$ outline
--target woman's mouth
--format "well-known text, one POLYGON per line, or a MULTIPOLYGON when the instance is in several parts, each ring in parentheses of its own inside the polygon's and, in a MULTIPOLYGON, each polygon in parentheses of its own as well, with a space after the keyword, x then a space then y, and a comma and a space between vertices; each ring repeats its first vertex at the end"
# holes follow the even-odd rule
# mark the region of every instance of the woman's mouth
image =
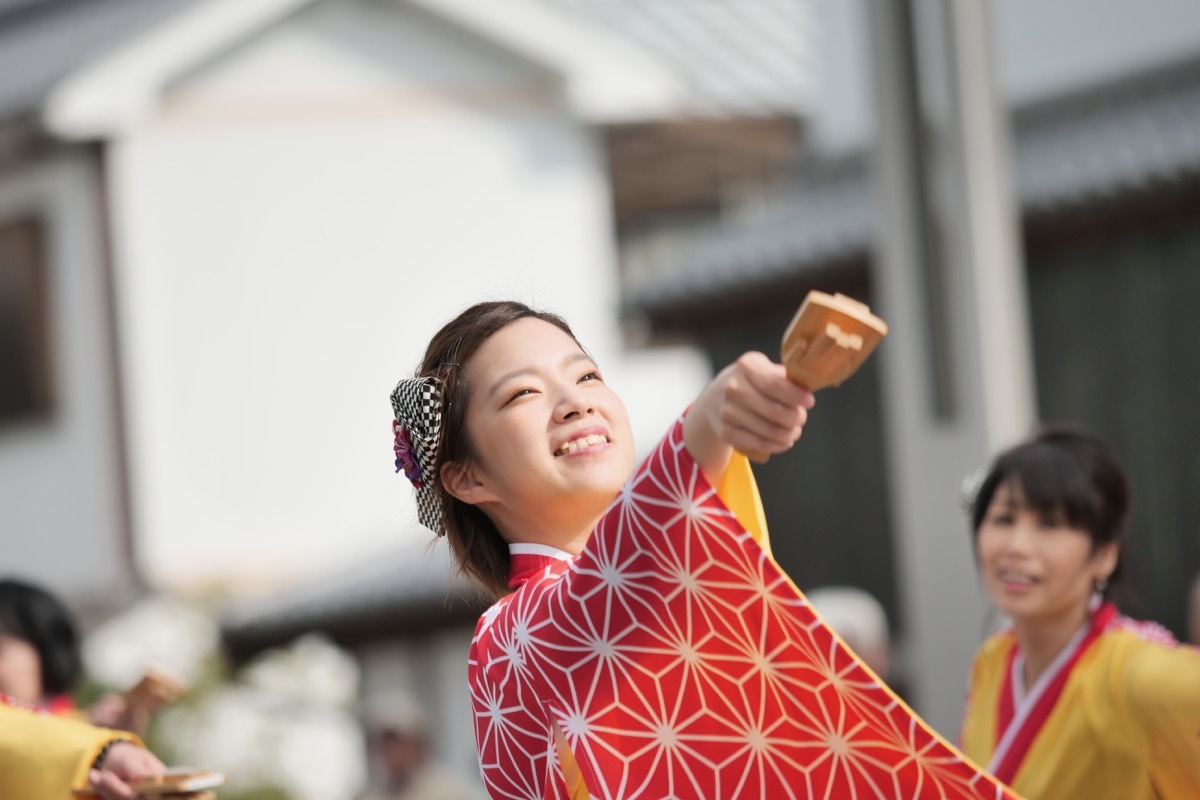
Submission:
POLYGON ((601 434, 590 434, 567 441, 554 452, 555 456, 569 455, 582 450, 601 444, 608 444, 608 438, 601 434))
POLYGON ((1038 581, 1035 577, 1027 573, 1006 569, 997 571, 996 576, 1000 583, 1007 588, 1019 590, 1025 589, 1035 585, 1038 581))

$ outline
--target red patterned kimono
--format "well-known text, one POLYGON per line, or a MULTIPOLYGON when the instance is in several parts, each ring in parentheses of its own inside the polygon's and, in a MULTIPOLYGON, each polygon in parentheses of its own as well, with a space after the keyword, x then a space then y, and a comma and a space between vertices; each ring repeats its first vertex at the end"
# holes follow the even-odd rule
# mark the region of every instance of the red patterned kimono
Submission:
POLYGON ((483 779, 493 798, 532 800, 595 798, 630 800, 766 798, 894 799, 1016 798, 937 735, 876 679, 816 616, 806 600, 705 479, 684 446, 680 421, 622 489, 578 558, 540 545, 514 546, 512 583, 517 590, 499 601, 479 620, 468 666, 483 779))

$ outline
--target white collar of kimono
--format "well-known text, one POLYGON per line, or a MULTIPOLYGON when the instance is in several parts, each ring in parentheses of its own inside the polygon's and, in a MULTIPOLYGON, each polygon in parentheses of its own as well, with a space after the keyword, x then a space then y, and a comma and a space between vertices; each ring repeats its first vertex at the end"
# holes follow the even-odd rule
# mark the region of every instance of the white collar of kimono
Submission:
POLYGON ((570 553, 548 545, 532 543, 508 543, 510 555, 532 555, 543 556, 565 561, 571 561, 574 557, 570 553))
POLYGON ((1008 727, 1004 732, 994 752, 988 768, 994 771, 1010 749, 1018 733, 1026 723, 1038 700, 1082 643, 1092 624, 1090 617, 1088 621, 1064 647, 1030 689, 1026 690, 1024 679, 1024 655, 1018 652, 1011 665, 1011 683, 1014 695, 1014 716, 1008 727))

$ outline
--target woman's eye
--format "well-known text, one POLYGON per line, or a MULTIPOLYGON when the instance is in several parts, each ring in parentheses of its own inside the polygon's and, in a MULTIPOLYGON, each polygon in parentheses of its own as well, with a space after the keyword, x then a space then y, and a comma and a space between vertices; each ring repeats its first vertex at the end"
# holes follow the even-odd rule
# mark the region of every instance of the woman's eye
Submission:
POLYGON ((603 380, 597 370, 591 370, 583 375, 580 379, 580 382, 587 381, 598 381, 603 380))
POLYGON ((506 405, 524 396, 534 394, 534 389, 526 387, 514 391, 504 405, 506 405))

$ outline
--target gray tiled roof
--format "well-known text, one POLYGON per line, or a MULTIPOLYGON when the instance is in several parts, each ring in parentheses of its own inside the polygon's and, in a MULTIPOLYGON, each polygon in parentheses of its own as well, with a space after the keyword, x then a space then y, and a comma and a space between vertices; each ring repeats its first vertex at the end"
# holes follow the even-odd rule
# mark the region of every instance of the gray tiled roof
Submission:
MULTIPOLYGON (((588 24, 601 26, 634 41, 679 71, 691 89, 689 110, 697 113, 750 114, 797 113, 809 68, 807 58, 805 0, 541 0, 549 6, 588 24)), ((147 28, 204 0, 0 0, 0 120, 32 112, 56 81, 147 28)))
MULTIPOLYGON (((1179 182, 1200 180, 1200 62, 1017 112, 1014 127, 1015 186, 1025 216, 1055 213, 1179 182)), ((874 203, 864 158, 832 166, 809 165, 786 190, 772 195, 755 215, 708 229, 674 252, 668 263, 652 264, 651 279, 628 279, 623 289, 625 309, 643 314, 758 288, 850 258, 861 257, 871 248, 875 221, 874 203)))
MULTIPOLYGON (((240 660, 264 648, 280 644, 309 631, 324 631, 336 639, 354 638, 351 628, 394 635, 428 628, 452 620, 471 625, 486 606, 477 589, 454 571, 443 539, 431 548, 408 546, 377 555, 367 563, 252 601, 241 602, 227 610, 221 622, 222 636, 233 656, 240 660)), ((421 527, 409 535, 424 540, 430 535, 421 527)))
POLYGON ((1019 199, 1026 214, 1045 211, 1069 204, 1078 205, 1100 198, 1197 177, 1200 172, 1200 62, 1161 81, 1137 81, 1110 92, 1094 92, 1052 108, 1032 109, 1018 116, 1015 149, 1019 199))
POLYGON ((92 59, 102 56, 134 35, 194 4, 200 0, 25 0, 5 0, 0 7, 0 120, 26 115, 34 111, 54 84, 92 59))
POLYGON ((799 113, 811 75, 808 0, 541 0, 546 4, 586 22, 600 25, 636 42, 678 71, 691 89, 691 109, 695 113, 762 115, 799 113))
POLYGON ((867 174, 861 157, 836 165, 822 165, 799 176, 794 185, 774 193, 756 207, 752 216, 708 228, 674 251, 668 262, 654 264, 644 275, 633 273, 623 277, 623 302, 628 310, 653 312, 655 308, 669 308, 680 302, 736 296, 745 290, 773 284, 807 267, 818 268, 861 256, 869 245, 874 222, 874 211, 867 174))

